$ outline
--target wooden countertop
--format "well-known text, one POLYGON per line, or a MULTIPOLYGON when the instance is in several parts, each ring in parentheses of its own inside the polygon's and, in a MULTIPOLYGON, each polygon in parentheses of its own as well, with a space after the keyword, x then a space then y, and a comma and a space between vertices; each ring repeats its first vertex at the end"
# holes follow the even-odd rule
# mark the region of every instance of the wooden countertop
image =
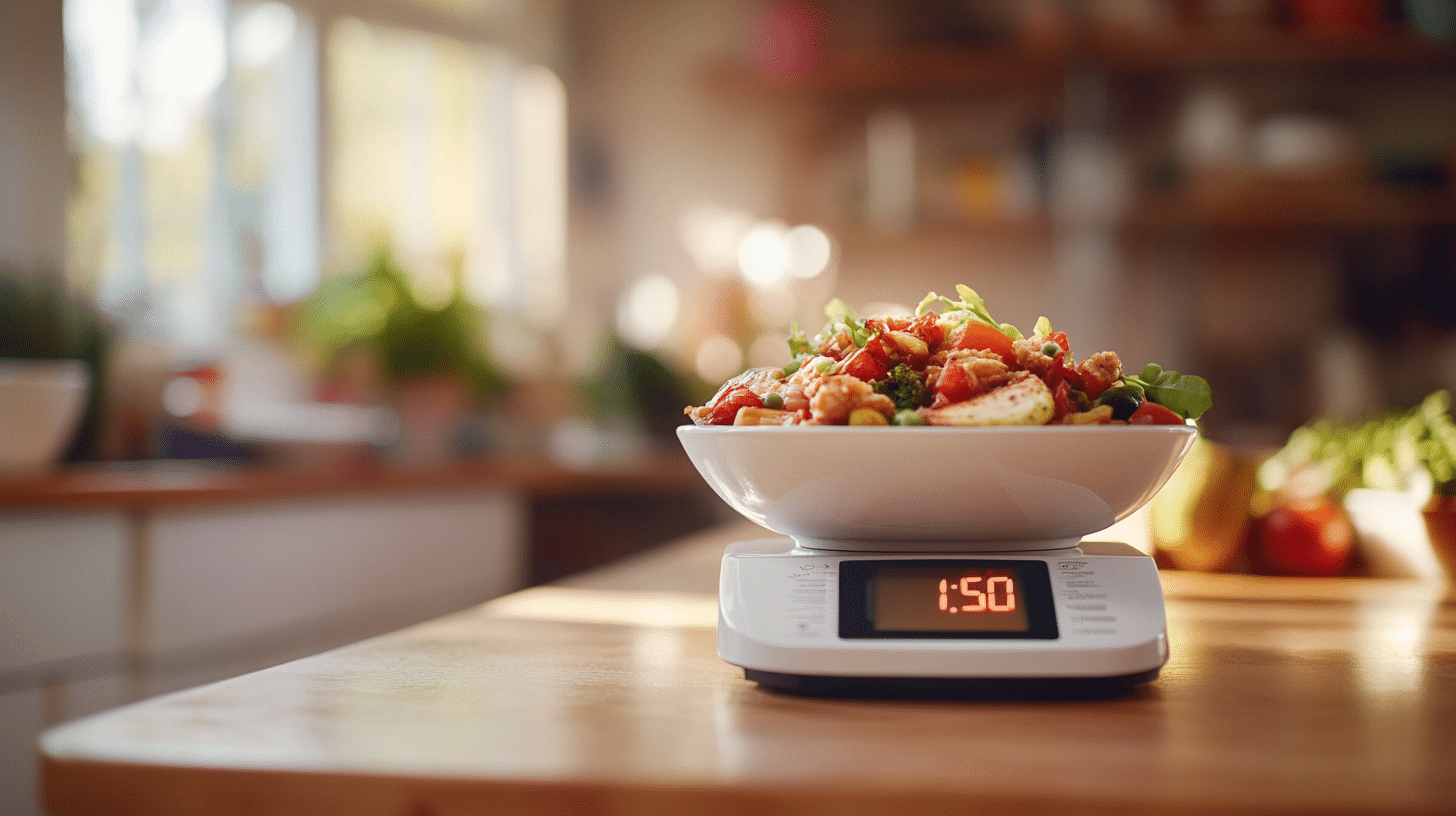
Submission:
POLYGON ((1164 573, 1173 654, 1160 679, 1125 698, 1098 701, 926 702, 804 699, 763 691, 715 656, 715 572, 723 544, 762 531, 736 524, 558 584, 538 587, 406 630, 264 671, 117 710, 48 732, 41 744, 45 800, 55 814, 356 814, 763 814, 1013 813, 1018 814, 1447 814, 1456 812, 1456 604, 1443 586, 1380 579, 1292 579, 1164 573))

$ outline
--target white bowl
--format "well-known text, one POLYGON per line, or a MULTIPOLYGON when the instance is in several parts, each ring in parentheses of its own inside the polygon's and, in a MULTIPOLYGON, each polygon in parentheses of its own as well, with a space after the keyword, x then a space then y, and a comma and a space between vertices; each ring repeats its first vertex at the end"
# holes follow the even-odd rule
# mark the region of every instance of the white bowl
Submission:
POLYGON ((24 360, 0 360, 0 472, 33 471, 54 464, 62 455, 76 432, 90 387, 89 367, 79 360, 34 361, 24 360))
POLYGON ((978 552, 1074 547, 1081 537, 1104 529, 1143 506, 1165 483, 1194 442, 1198 431, 1190 426, 1023 426, 1009 427, 679 426, 677 435, 692 462, 717 494, 744 516, 811 549, 865 551, 978 552))

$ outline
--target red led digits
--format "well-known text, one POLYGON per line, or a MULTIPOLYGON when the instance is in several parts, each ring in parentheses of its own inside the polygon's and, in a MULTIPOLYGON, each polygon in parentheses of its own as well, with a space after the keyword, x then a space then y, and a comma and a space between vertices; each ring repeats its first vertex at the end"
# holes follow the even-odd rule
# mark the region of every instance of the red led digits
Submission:
POLYGON ((981 590, 972 588, 973 583, 979 584, 983 578, 979 576, 967 576, 961 578, 959 582, 959 590, 963 597, 973 599, 973 603, 961 606, 962 611, 969 612, 985 611, 987 607, 986 595, 981 590))
POLYGON ((971 603, 956 606, 950 605, 949 592, 952 585, 948 580, 942 579, 939 583, 939 596, 938 609, 951 613, 960 612, 1013 612, 1017 606, 1013 579, 1009 576, 987 576, 969 575, 960 578, 955 585, 960 595, 971 600, 971 603), (985 580, 984 590, 975 587, 985 580))
POLYGON ((1007 612, 1014 611, 1016 607, 1013 579, 1009 576, 993 576, 987 579, 987 594, 990 599, 988 608, 994 612, 1007 612), (996 600, 995 585, 998 581, 1004 585, 1004 600, 998 604, 996 600))

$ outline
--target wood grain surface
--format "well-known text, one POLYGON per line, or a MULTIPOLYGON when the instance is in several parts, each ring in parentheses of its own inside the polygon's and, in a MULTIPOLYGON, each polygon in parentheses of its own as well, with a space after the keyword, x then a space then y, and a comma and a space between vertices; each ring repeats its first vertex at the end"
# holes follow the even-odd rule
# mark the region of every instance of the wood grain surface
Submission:
POLYGON ((264 671, 124 708, 54 730, 42 740, 44 801, 59 816, 344 813, 360 816, 449 816, 453 814, 890 814, 1456 814, 1456 608, 1444 586, 1377 579, 1308 580, 1164 573, 1173 657, 1159 680, 1124 698, 1090 701, 867 701, 806 699, 763 691, 717 657, 714 644, 716 569, 723 544, 763 532, 738 524, 554 585, 538 587, 406 630, 264 671))

